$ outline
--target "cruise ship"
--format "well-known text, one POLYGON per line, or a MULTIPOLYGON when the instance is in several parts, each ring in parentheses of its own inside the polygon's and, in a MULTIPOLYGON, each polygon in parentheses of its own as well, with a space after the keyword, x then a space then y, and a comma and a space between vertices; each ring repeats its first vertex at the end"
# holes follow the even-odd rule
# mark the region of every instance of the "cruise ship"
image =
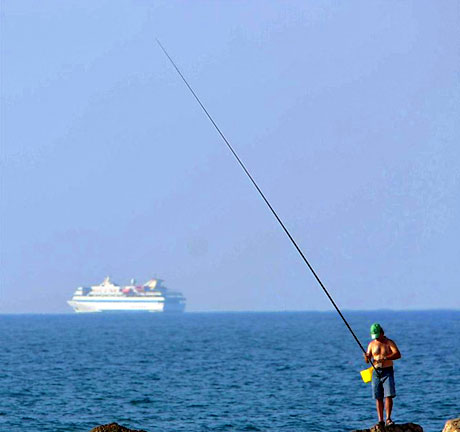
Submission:
POLYGON ((78 287, 68 304, 78 313, 103 312, 124 312, 133 311, 156 312, 184 312, 186 299, 180 292, 170 290, 165 287, 161 279, 152 279, 142 285, 136 285, 135 280, 131 280, 131 285, 120 286, 112 282, 107 276, 101 284, 88 287, 78 287))

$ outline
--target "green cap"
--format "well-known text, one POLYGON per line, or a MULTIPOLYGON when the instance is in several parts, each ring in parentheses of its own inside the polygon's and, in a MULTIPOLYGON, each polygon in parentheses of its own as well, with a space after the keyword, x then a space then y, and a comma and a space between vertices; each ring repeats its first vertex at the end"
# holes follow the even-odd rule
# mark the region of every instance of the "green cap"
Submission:
POLYGON ((377 339, 380 335, 382 332, 382 328, 379 323, 373 323, 370 328, 370 332, 372 339, 377 339))

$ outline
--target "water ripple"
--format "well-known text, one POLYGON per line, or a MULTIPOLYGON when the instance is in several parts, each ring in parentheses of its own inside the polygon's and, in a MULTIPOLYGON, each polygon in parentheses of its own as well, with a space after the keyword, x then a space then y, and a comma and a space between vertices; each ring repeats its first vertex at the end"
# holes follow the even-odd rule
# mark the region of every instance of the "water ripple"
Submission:
MULTIPOLYGON (((153 432, 236 431, 312 431, 336 429, 338 424, 345 430, 360 429, 376 422, 369 386, 360 381, 359 372, 364 366, 359 349, 334 313, 223 313, 207 314, 112 316, 108 315, 0 316, 0 342, 4 348, 0 353, 0 430, 23 431, 26 423, 28 429, 46 432, 87 432, 97 424, 114 422, 153 432)), ((398 422, 412 421, 422 424, 426 432, 440 432, 446 419, 459 414, 460 372, 457 367, 460 350, 457 337, 460 332, 460 312, 375 312, 371 313, 346 313, 362 341, 367 341, 369 324, 377 320, 383 322, 389 336, 396 340, 404 357, 396 363, 397 395, 394 416, 398 422), (427 348, 426 335, 437 335, 427 348)))

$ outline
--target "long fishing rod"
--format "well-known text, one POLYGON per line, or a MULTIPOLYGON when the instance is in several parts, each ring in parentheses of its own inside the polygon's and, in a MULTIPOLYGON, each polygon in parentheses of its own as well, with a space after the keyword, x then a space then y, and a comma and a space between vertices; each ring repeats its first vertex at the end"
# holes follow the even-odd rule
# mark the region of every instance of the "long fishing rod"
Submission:
MULTIPOLYGON (((255 181, 246 167, 220 129, 184 76, 179 69, 160 41, 156 39, 157 43, 171 63, 194 97, 221 137, 231 152, 262 198, 272 213, 307 266, 334 307, 359 346, 366 355, 366 351, 352 329, 326 288, 300 248, 264 194, 255 181)), ((380 375, 371 359, 370 362, 372 366, 378 375, 380 375)))

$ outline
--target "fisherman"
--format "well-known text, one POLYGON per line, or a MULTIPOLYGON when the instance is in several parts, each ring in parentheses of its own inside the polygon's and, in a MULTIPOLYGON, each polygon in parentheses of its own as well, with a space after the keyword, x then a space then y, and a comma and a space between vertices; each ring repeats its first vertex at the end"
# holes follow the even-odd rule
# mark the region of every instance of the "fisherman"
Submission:
POLYGON ((391 414, 393 405, 393 399, 396 395, 394 378, 393 361, 401 358, 401 354, 395 342, 385 336, 384 331, 379 323, 373 323, 370 328, 370 333, 373 340, 369 343, 367 351, 363 356, 367 364, 372 359, 378 374, 374 372, 372 378, 372 385, 373 395, 376 400, 376 407, 378 416, 379 424, 382 427, 394 424, 391 418, 391 414), (383 414, 384 404, 386 413, 386 422, 383 421, 383 414))

